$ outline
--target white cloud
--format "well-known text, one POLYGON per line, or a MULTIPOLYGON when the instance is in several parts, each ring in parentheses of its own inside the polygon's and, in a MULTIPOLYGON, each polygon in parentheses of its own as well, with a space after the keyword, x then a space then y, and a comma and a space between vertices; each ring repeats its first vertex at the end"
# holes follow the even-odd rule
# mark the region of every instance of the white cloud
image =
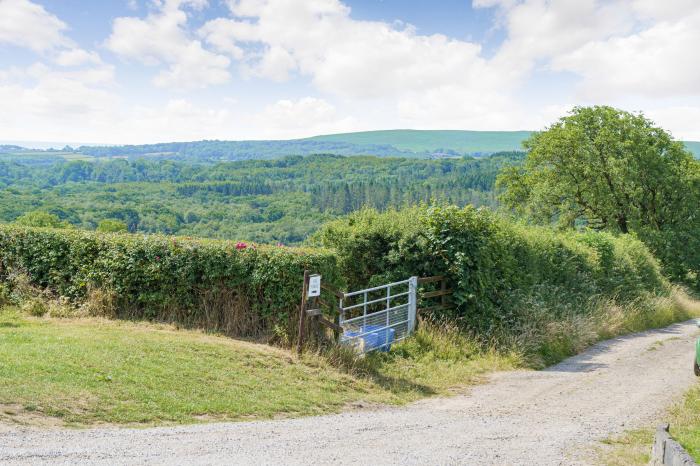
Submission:
POLYGON ((54 62, 60 66, 69 67, 74 67, 87 64, 100 64, 101 60, 98 54, 93 51, 89 51, 79 48, 73 48, 62 50, 54 57, 54 62))
POLYGON ((350 9, 338 0, 240 0, 229 2, 232 18, 208 21, 198 32, 208 43, 242 62, 240 68, 245 76, 261 77, 277 81, 284 81, 295 75, 307 76, 320 92, 356 104, 360 101, 394 102, 394 114, 399 118, 425 128, 439 122, 483 121, 482 111, 491 105, 490 111, 505 101, 517 82, 506 69, 495 66, 482 56, 480 44, 450 38, 442 34, 421 35, 411 26, 374 21, 362 21, 352 18, 350 9))
MULTIPOLYGON (((6 116, 0 132, 55 132, 51 139, 97 140, 119 142, 213 138, 266 138, 301 137, 319 133, 397 127, 466 129, 537 129, 549 124, 576 104, 604 103, 645 112, 679 137, 700 139, 696 123, 700 118, 700 62, 692 58, 700 37, 700 0, 472 0, 473 7, 493 9, 493 26, 502 29, 507 39, 487 55, 480 43, 439 34, 422 34, 409 24, 358 20, 341 0, 227 0, 230 15, 197 23, 211 11, 206 0, 150 0, 134 6, 145 13, 115 19, 105 46, 121 58, 155 68, 152 83, 161 88, 147 104, 116 80, 108 55, 82 48, 65 37, 69 26, 30 0, 0 0, 0 44, 22 45, 40 53, 41 62, 26 68, 10 67, 0 71, 0 104, 6 116), (200 93, 186 90, 231 82, 231 64, 246 79, 221 88, 222 99, 216 104, 197 100, 200 93), (285 85, 274 84, 274 101, 264 94, 266 82, 289 83, 289 98, 278 98, 285 85)), ((18 135, 4 139, 27 139, 18 135)))
POLYGON ((185 99, 170 99, 163 106, 137 107, 129 111, 114 130, 123 138, 133 142, 153 142, 152 134, 159 134, 159 140, 168 141, 182 141, 221 137, 230 132, 233 121, 232 113, 227 109, 213 109, 200 107, 185 99))
POLYGON ((115 19, 112 32, 106 44, 109 49, 124 58, 135 60, 150 66, 165 64, 169 67, 162 71, 153 79, 156 86, 179 88, 199 88, 226 82, 230 79, 229 67, 230 61, 226 56, 205 50, 200 41, 189 37, 185 27, 188 19, 185 7, 202 8, 208 3, 202 0, 164 0, 155 2, 156 10, 143 19, 135 17, 120 17, 115 19))
POLYGON ((337 0, 242 0, 229 3, 235 19, 211 21, 200 31, 208 41, 222 50, 233 47, 235 51, 248 48, 253 50, 244 57, 252 74, 280 80, 295 70, 310 77, 321 91, 353 98, 376 98, 445 86, 495 87, 505 83, 480 55, 481 49, 478 44, 451 39, 443 35, 419 35, 410 27, 400 29, 387 23, 355 20, 350 16, 350 9, 337 0))
POLYGON ((295 138, 311 136, 336 131, 351 131, 357 129, 357 123, 352 117, 341 117, 334 106, 325 100, 312 97, 306 97, 294 100, 283 99, 265 107, 265 109, 253 117, 253 124, 259 128, 258 136, 268 138, 295 138))
POLYGON ((482 0, 476 6, 499 6, 502 10, 504 26, 507 30, 508 38, 500 48, 494 61, 504 69, 509 68, 517 73, 528 71, 540 60, 547 60, 560 54, 569 52, 594 40, 605 39, 615 34, 623 34, 632 30, 634 22, 627 5, 622 1, 579 0, 574 1, 558 0, 492 1, 486 2, 482 0))
POLYGON ((64 46, 71 46, 71 41, 63 35, 68 26, 54 15, 50 13, 42 6, 27 0, 0 0, 0 44, 5 43, 17 46, 29 48, 37 52, 42 52, 64 46))
POLYGON ((695 106, 687 105, 666 106, 648 110, 645 115, 663 128, 671 130, 674 137, 683 140, 687 140, 700 141, 700 104, 695 106))
POLYGON ((245 23, 240 23, 224 18, 217 18, 207 22, 198 32, 199 36, 203 38, 210 44, 222 53, 228 54, 235 59, 240 59, 244 57, 244 52, 242 48, 236 45, 236 37, 239 37, 241 33, 236 29, 240 29, 238 25, 245 27, 245 23))
POLYGON ((553 58, 552 65, 554 69, 574 72, 584 78, 581 88, 584 95, 589 98, 613 98, 617 95, 626 95, 635 94, 653 97, 665 97, 700 94, 700 61, 692 58, 692 52, 700 42, 700 1, 694 13, 672 22, 666 21, 658 23, 640 32, 622 37, 616 37, 603 41, 590 42, 565 55, 553 58))
MULTIPOLYGON (((52 132, 63 127, 69 127, 69 131, 86 126, 86 122, 109 121, 107 109, 113 108, 119 99, 104 86, 111 84, 112 73, 110 68, 102 68, 82 70, 78 72, 57 72, 38 62, 25 69, 13 69, 0 75, 0 100, 2 107, 0 113, 9 116, 2 129, 8 135, 0 137, 10 139, 12 135, 29 136, 34 139, 45 138, 44 132, 52 132)), ((52 137, 60 136, 60 132, 52 137)))
POLYGON ((508 36, 492 63, 504 69, 510 63, 515 70, 526 70, 538 66, 553 70, 573 73, 582 79, 580 98, 589 101, 608 101, 635 94, 664 97, 685 95, 700 92, 700 62, 688 59, 696 43, 700 43, 700 3, 696 0, 576 0, 474 0, 474 7, 499 7, 508 36))

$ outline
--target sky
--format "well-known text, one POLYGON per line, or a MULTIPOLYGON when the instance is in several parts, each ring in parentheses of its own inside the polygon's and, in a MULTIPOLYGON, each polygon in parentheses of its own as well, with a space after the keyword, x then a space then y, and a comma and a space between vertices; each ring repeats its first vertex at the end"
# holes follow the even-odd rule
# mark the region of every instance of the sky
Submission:
POLYGON ((681 140, 700 140, 700 0, 82 0, 0 0, 0 141, 57 141, 69 143, 127 144, 208 139, 285 139, 332 133, 384 129, 540 130, 567 113, 573 106, 603 104, 641 112, 681 140))

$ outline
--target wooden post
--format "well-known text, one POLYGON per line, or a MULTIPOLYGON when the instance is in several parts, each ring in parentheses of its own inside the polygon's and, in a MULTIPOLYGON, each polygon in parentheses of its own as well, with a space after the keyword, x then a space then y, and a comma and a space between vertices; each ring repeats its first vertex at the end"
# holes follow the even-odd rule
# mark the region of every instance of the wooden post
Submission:
POLYGON ((305 269, 302 291, 302 296, 299 315, 298 339, 297 344, 297 353, 301 355, 303 347, 305 329, 304 322, 305 324, 305 319, 307 303, 307 297, 309 282, 309 271, 305 269))
POLYGON ((441 292, 443 293, 441 297, 441 303, 440 303, 444 311, 445 307, 446 309, 447 300, 446 289, 447 291, 446 285, 447 287, 446 281, 447 280, 443 277, 441 281, 441 292))
MULTIPOLYGON (((315 315, 312 320, 315 334, 316 344, 320 346, 322 344, 323 336, 323 331, 321 327, 320 322, 321 315, 315 315)), ((315 297, 313 300, 313 309, 322 309, 320 302, 320 297, 315 297)))
POLYGON ((335 315, 334 319, 334 323, 336 327, 333 328, 333 335, 335 343, 339 342, 340 338, 339 323, 340 316, 339 315, 335 315))

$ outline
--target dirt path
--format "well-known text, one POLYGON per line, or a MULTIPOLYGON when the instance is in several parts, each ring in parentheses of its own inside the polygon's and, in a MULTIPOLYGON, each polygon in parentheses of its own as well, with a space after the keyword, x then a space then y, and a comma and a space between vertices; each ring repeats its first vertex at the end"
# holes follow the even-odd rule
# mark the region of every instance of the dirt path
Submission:
POLYGON ((388 464, 553 464, 586 464, 585 451, 597 440, 651 421, 694 381, 691 364, 694 336, 698 329, 690 322, 664 329, 623 337, 598 344, 585 353, 544 371, 520 371, 495 374, 489 383, 475 387, 466 395, 426 400, 408 406, 292 420, 219 424, 147 429, 45 430, 0 428, 0 464, 81 463, 118 464, 317 464, 321 463, 388 464))

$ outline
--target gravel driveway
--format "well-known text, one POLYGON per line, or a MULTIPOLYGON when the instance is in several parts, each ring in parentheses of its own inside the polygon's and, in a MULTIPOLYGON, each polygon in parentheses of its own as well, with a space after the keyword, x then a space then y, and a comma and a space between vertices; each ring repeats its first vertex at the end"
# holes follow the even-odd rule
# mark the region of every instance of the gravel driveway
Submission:
POLYGON ((305 464, 345 463, 362 464, 525 464, 529 465, 584 464, 591 444, 610 435, 653 421, 663 409, 694 382, 692 367, 693 342, 697 329, 692 321, 659 330, 626 336, 598 344, 586 352, 543 371, 518 371, 495 374, 488 383, 474 387, 468 394, 426 400, 403 407, 353 411, 341 414, 290 420, 216 424, 146 429, 43 430, 0 427, 0 463, 5 464, 305 464))

